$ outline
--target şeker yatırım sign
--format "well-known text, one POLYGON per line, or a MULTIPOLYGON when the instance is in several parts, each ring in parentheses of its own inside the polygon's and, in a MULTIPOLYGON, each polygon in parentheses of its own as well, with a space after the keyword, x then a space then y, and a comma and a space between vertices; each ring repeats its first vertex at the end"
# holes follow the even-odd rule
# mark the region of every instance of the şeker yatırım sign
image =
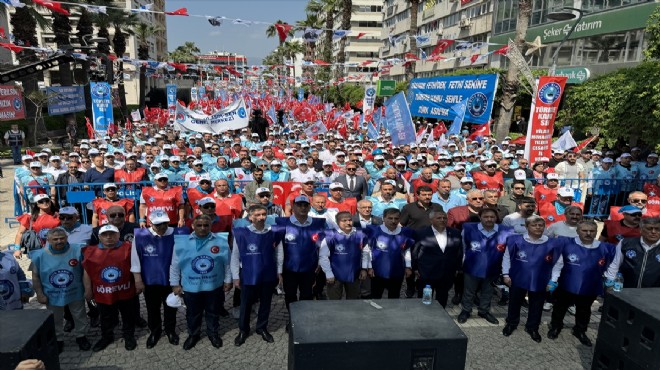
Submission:
POLYGON ((525 152, 525 157, 532 163, 538 162, 540 158, 551 158, 551 147, 554 128, 554 123, 557 113, 560 101, 567 81, 567 77, 557 76, 542 76, 539 80, 537 93, 533 102, 530 117, 526 139, 525 152))
POLYGON ((0 85, 0 121, 6 121, 24 119, 25 117, 25 111, 22 93, 16 86, 10 85, 0 85))

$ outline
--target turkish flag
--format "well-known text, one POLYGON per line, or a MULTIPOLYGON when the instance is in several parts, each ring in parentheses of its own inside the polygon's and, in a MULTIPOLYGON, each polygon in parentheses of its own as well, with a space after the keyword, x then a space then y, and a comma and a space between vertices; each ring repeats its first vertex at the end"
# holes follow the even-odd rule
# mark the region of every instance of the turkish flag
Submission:
POLYGON ((434 49, 431 54, 434 55, 438 55, 443 53, 448 47, 454 43, 454 40, 443 39, 439 39, 434 49))
POLYGON ((508 45, 506 45, 501 48, 493 52, 493 54, 495 54, 506 55, 508 51, 509 48, 508 45))
POLYGON ((490 125, 490 122, 483 124, 478 128, 471 134, 469 135, 468 139, 470 140, 474 140, 478 137, 487 137, 491 135, 490 125))
POLYGON ((66 16, 70 16, 71 15, 67 10, 63 8, 61 3, 52 1, 36 0, 32 0, 36 4, 47 8, 54 12, 56 12, 62 14, 66 16))
POLYGON ((287 39, 289 33, 293 27, 294 26, 284 23, 282 24, 273 24, 276 29, 279 37, 279 41, 282 43, 283 42, 287 39))
POLYGON ((188 8, 181 8, 171 12, 165 12, 165 14, 169 15, 188 16, 189 16, 187 9, 188 8))
POLYGON ((301 187, 299 183, 293 182, 273 182, 273 203, 285 207, 286 200, 290 195, 293 191, 299 191, 301 187))
POLYGON ((526 136, 521 136, 509 142, 509 144, 520 145, 525 145, 526 143, 526 136))
POLYGON ((434 140, 438 140, 442 134, 446 133, 447 131, 447 129, 444 123, 442 122, 438 122, 437 126, 433 129, 433 136, 434 140))

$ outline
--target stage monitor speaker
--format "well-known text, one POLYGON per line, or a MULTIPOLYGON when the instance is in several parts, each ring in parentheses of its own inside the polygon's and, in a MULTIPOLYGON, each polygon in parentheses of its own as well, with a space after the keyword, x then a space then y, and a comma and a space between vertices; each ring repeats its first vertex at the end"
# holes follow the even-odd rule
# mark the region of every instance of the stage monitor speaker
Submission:
POLYGON ((38 359, 43 361, 47 370, 60 370, 59 355, 56 339, 53 314, 47 310, 26 309, 22 310, 0 311, 0 369, 13 369, 22 361, 28 359, 38 359))
POLYGON ((381 300, 303 301, 290 304, 291 326, 289 340, 289 360, 288 365, 289 370, 318 369, 337 370, 360 369, 412 369, 417 370, 448 369, 464 369, 465 365, 468 339, 443 308, 436 302, 430 305, 423 304, 421 300, 385 299, 381 300))
POLYGON ((604 359, 609 359, 611 363, 632 364, 642 369, 660 369, 660 288, 642 288, 638 289, 628 288, 621 291, 606 295, 605 301, 598 332, 597 344, 594 354, 593 369, 608 369, 602 364, 604 359))

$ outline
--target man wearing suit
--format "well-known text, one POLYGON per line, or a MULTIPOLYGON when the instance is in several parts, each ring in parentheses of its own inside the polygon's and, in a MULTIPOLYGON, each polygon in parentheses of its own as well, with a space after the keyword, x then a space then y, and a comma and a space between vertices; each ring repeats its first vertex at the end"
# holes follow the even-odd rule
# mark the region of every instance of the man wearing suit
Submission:
MULTIPOLYGON (((415 234, 416 238, 412 253, 412 267, 418 277, 421 286, 430 285, 435 292, 437 301, 445 308, 448 300, 448 293, 452 286, 457 272, 461 265, 463 256, 462 240, 460 231, 447 227, 447 214, 442 210, 434 210, 429 215, 431 225, 418 230, 415 234)), ((421 297, 423 291, 419 291, 417 296, 421 297)))
POLYGON ((371 201, 367 200, 361 200, 357 205, 357 214, 352 216, 353 223, 353 227, 365 229, 369 225, 382 225, 382 218, 377 216, 373 216, 372 213, 373 205, 371 201))
POLYGON ((367 197, 368 185, 366 179, 362 176, 356 175, 356 171, 358 167, 356 163, 350 162, 345 166, 346 174, 338 176, 335 181, 342 184, 344 187, 344 198, 356 198, 358 201, 367 197))

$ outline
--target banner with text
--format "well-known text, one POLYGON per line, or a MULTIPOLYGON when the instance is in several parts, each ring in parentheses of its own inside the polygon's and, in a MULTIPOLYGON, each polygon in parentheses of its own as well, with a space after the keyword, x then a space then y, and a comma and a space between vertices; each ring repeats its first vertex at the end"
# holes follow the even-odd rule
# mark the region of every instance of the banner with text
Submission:
POLYGON ((25 118, 25 113, 22 92, 12 85, 0 85, 0 121, 5 121, 16 120, 25 118))
POLYGON ((106 82, 91 82, 90 87, 92 103, 92 108, 94 123, 94 129, 98 134, 105 135, 110 124, 114 122, 113 114, 112 95, 112 91, 109 84, 106 82))
POLYGON ((48 97, 48 114, 51 116, 56 115, 60 115, 84 111, 85 109, 84 86, 55 86, 53 87, 46 87, 46 93, 48 97))
POLYGON ((364 114, 363 119, 369 115, 373 113, 376 95, 376 88, 372 85, 366 85, 365 88, 365 94, 363 100, 363 105, 362 109, 364 114))
POLYGON ((249 116, 243 99, 240 99, 223 109, 211 115, 206 115, 197 113, 177 103, 175 119, 175 129, 182 131, 191 131, 201 133, 221 133, 230 130, 242 129, 248 126, 249 120, 249 116))
POLYGON ((403 145, 416 142, 416 136, 415 129, 407 101, 403 92, 401 92, 386 101, 385 105, 386 107, 385 123, 387 131, 391 134, 393 145, 403 145))
POLYGON ((487 123, 491 117, 495 93, 497 89, 498 74, 449 76, 413 79, 410 84, 410 96, 411 101, 410 110, 414 116, 442 119, 452 121, 458 113, 450 108, 461 102, 465 102, 466 108, 464 122, 479 124, 487 123))
POLYGON ((174 116, 176 112, 177 98, 176 100, 177 94, 177 85, 173 84, 167 84, 166 87, 167 101, 168 111, 170 116, 174 116))
POLYGON ((567 77, 557 76, 541 76, 539 80, 537 94, 533 102, 530 117, 526 138, 525 151, 525 157, 532 163, 537 162, 541 157, 550 158, 552 147, 552 139, 554 128, 554 123, 565 85, 567 81, 567 77))

